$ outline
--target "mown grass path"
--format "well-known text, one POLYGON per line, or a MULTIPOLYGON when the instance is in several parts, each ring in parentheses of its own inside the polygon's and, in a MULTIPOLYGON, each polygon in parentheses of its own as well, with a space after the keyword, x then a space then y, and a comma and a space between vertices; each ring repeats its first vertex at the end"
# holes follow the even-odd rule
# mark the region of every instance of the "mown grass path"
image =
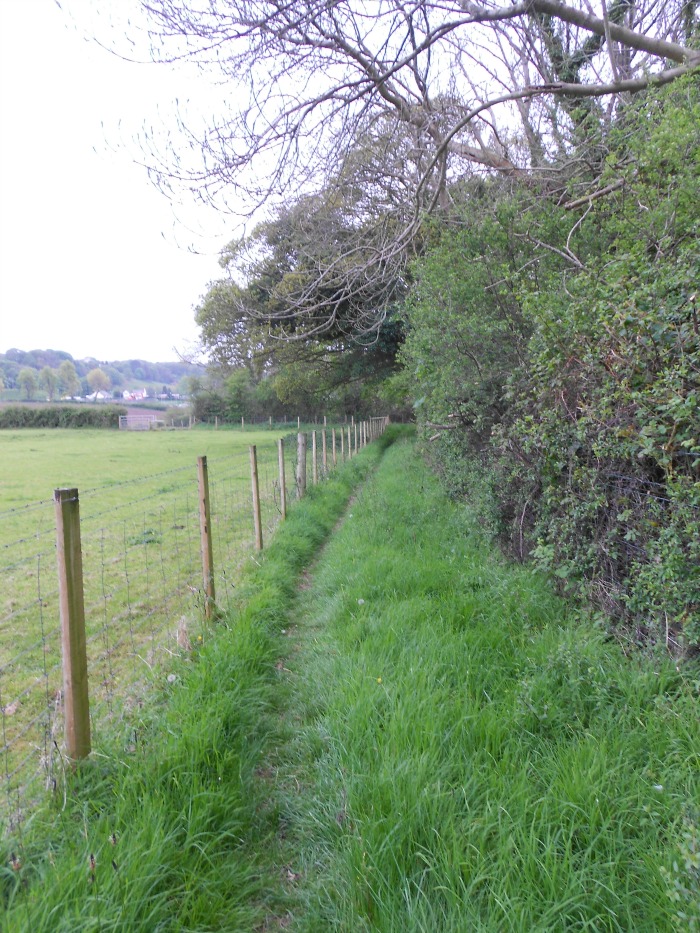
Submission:
POLYGON ((265 754, 257 770, 261 870, 270 878, 262 930, 327 931, 426 931, 659 931, 690 928, 699 911, 697 840, 700 748, 697 684, 664 658, 629 658, 600 631, 576 618, 532 570, 507 566, 481 538, 465 508, 447 501, 408 443, 398 443, 387 452, 376 474, 362 489, 298 595, 283 634, 288 646, 276 664, 284 694, 276 751, 265 754))

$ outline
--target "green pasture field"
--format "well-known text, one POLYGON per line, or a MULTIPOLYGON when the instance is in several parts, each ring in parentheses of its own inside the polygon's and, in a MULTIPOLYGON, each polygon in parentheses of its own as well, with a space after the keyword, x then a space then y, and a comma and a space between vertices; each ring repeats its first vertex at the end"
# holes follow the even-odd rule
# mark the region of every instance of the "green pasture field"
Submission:
MULTIPOLYGON (((102 487, 196 463, 198 456, 244 459, 251 444, 274 446, 276 437, 281 436, 268 430, 250 431, 223 429, 215 430, 197 427, 191 430, 157 431, 64 430, 60 429, 0 431, 0 512, 22 507, 36 501, 52 499, 54 488, 75 486, 81 490, 102 487)), ((5 537, 4 528, 0 534, 5 537)))
MULTIPOLYGON (((205 638, 197 466, 198 457, 207 456, 217 605, 226 608, 235 589, 238 569, 253 554, 254 534, 249 446, 256 444, 264 541, 268 539, 281 513, 277 442, 280 432, 198 427, 188 430, 129 432, 102 430, 16 430, 0 432, 0 704, 4 734, 5 809, 18 813, 27 775, 40 773, 50 786, 62 730, 62 688, 54 494, 56 487, 79 489, 91 714, 95 725, 142 704, 152 677, 163 677, 161 660, 189 651, 205 638)), ((285 484, 289 503, 294 500, 296 446, 292 436, 285 444, 285 484)))

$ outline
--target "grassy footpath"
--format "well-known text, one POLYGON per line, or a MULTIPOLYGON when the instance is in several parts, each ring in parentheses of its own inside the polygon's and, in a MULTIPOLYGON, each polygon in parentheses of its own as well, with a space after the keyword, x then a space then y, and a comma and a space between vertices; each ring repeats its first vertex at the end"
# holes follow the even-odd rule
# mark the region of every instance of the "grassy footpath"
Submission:
POLYGON ((265 844, 270 876, 279 878, 265 928, 304 931, 424 931, 659 931, 698 928, 700 858, 697 846, 700 746, 697 683, 680 675, 668 658, 628 658, 599 631, 576 620, 537 575, 499 560, 472 528, 467 510, 447 502, 407 444, 389 449, 376 476, 364 488, 313 574, 313 585, 301 593, 284 665, 292 694, 281 727, 287 735, 261 772, 271 818, 279 829, 265 844))
POLYGON ((659 931, 693 928, 688 912, 698 915, 700 866, 697 845, 700 739, 697 683, 681 675, 669 660, 627 658, 601 632, 578 622, 530 570, 507 566, 480 539, 465 508, 448 503, 407 442, 389 447, 386 437, 340 470, 289 515, 257 569, 239 588, 239 607, 178 670, 178 680, 137 731, 98 753, 70 782, 65 804, 37 816, 0 862, 2 932, 166 931, 268 933, 276 930, 417 933, 492 931, 659 931), (311 573, 303 574, 359 486, 360 491, 311 573))
POLYGON ((34 815, 25 824, 21 836, 8 841, 0 859, 0 929, 5 933, 90 933, 94 931, 197 931, 254 931, 263 921, 269 881, 258 865, 260 823, 258 765, 275 736, 285 692, 276 663, 284 637, 281 633, 301 574, 341 516, 354 489, 373 470, 390 438, 384 437, 310 491, 304 503, 292 510, 256 569, 240 584, 238 609, 216 626, 198 649, 177 668, 177 678, 159 704, 148 709, 135 729, 102 745, 58 793, 54 807, 34 815))

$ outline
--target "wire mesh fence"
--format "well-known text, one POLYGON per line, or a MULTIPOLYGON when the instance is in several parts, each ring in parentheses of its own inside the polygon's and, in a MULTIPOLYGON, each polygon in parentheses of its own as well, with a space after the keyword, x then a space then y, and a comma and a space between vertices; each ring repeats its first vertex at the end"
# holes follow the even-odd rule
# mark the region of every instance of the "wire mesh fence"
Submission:
MULTIPOLYGON (((206 634, 206 582, 202 561, 201 489, 197 463, 90 489, 61 491, 78 505, 90 726, 94 733, 125 720, 145 703, 154 683, 167 675, 167 659, 190 651, 206 634)), ((0 719, 2 731, 0 818, 6 832, 18 832, 31 806, 49 790, 57 788, 67 759, 64 744, 67 701, 63 659, 65 653, 61 590, 57 568, 57 501, 46 500, 0 513, 0 574, 5 592, 0 608, 0 719)), ((228 457, 218 457, 207 463, 211 545, 213 554, 212 581, 218 609, 229 610, 237 578, 256 545, 252 492, 251 454, 247 447, 234 447, 228 457)), ((323 481, 337 463, 350 456, 353 433, 338 427, 298 435, 256 447, 262 543, 267 542, 286 509, 301 496, 298 436, 308 441, 303 457, 310 483, 323 481)), ((360 429, 358 448, 383 431, 384 419, 373 419, 360 429)))
POLYGON ((58 587, 55 552, 55 530, 52 501, 42 501, 0 514, 4 540, 0 546, 0 573, 4 582, 2 603, 0 609, 0 701, 3 749, 1 767, 4 787, 2 806, 10 827, 21 819, 22 802, 28 791, 25 786, 35 772, 53 773, 56 694, 55 684, 61 681, 60 630, 58 622, 58 587), (20 530, 22 535, 9 537, 20 530))

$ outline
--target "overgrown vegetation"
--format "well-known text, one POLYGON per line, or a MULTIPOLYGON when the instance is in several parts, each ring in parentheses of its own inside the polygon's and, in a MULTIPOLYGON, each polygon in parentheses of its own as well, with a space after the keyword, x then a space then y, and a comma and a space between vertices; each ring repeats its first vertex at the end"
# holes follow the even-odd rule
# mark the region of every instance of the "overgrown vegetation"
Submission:
MULTIPOLYGON (((400 416, 411 402, 437 468, 457 495, 469 495, 473 481, 490 489, 487 523, 513 553, 552 572, 567 592, 592 602, 628 638, 643 646, 662 641, 676 654, 700 645, 700 539, 698 535, 700 447, 700 324, 698 319, 700 162, 700 79, 690 72, 667 86, 613 99, 607 110, 598 102, 562 98, 546 115, 556 123, 551 139, 523 118, 531 162, 515 171, 468 172, 455 166, 438 181, 431 207, 409 224, 405 200, 392 200, 382 182, 377 153, 387 140, 359 134, 350 139, 342 171, 328 175, 315 195, 302 196, 226 251, 221 261, 230 278, 213 284, 198 311, 204 341, 220 365, 235 365, 230 375, 220 374, 219 415, 239 415, 272 391, 312 412, 319 404, 342 408, 344 394, 352 394, 359 411, 388 409, 400 416), (407 232, 383 264, 379 246, 362 239, 365 224, 392 239, 401 216, 407 232)), ((604 33, 570 49, 556 23, 543 16, 532 25, 558 80, 581 84, 587 62, 602 52, 604 33)), ((687 9, 686 40, 695 44, 695 7, 687 9)), ((627 4, 611 4, 610 23, 628 19, 627 4)), ((410 162, 417 152, 398 147, 396 157, 410 162)), ((411 176, 404 162, 396 177, 411 176)))
POLYGON ((260 778, 268 795, 267 820, 276 835, 263 845, 278 897, 269 900, 267 929, 417 932, 428 931, 663 931, 695 929, 700 917, 697 859, 698 808, 698 683, 682 675, 667 656, 627 658, 616 642, 554 595, 543 574, 498 560, 475 522, 472 508, 449 502, 408 445, 395 445, 386 455, 375 478, 361 490, 302 593, 281 665, 292 690, 283 721, 287 741, 261 763, 260 778))
POLYGON ((698 684, 680 672, 668 656, 628 658, 618 644, 556 597, 542 574, 495 558, 469 508, 448 500, 409 443, 393 444, 370 479, 391 432, 309 493, 241 584, 236 611, 205 632, 203 642, 179 660, 159 702, 119 737, 103 735, 92 760, 67 777, 51 809, 37 812, 17 839, 6 840, 0 861, 0 920, 4 931, 172 931, 256 930, 431 931, 686 930, 700 922, 698 870, 698 684), (336 524, 354 488, 365 479, 340 528, 300 587, 300 576, 336 524))
POLYGON ((627 105, 610 137, 604 168, 591 178, 591 195, 571 211, 535 197, 525 188, 488 183, 471 192, 465 213, 442 233, 438 243, 414 270, 419 282, 408 309, 410 333, 403 359, 417 382, 418 408, 437 463, 457 492, 467 488, 475 455, 489 468, 495 508, 490 517, 514 550, 553 571, 570 591, 584 592, 642 643, 662 639, 672 648, 699 642, 700 598, 697 471, 700 460, 698 398, 700 363, 697 294, 700 253, 697 206, 700 193, 700 97, 697 77, 627 105))
POLYGON ((66 775, 50 809, 40 809, 25 824, 20 835, 3 841, 0 862, 0 923, 4 931, 69 931, 254 930, 261 921, 269 882, 260 870, 259 807, 262 795, 255 776, 263 750, 268 748, 280 704, 279 675, 275 665, 298 576, 336 523, 353 489, 375 465, 390 437, 373 445, 310 491, 302 506, 293 509, 261 561, 240 583, 238 608, 204 635, 204 640, 178 662, 160 700, 125 726, 123 734, 97 735, 92 759, 66 775))

